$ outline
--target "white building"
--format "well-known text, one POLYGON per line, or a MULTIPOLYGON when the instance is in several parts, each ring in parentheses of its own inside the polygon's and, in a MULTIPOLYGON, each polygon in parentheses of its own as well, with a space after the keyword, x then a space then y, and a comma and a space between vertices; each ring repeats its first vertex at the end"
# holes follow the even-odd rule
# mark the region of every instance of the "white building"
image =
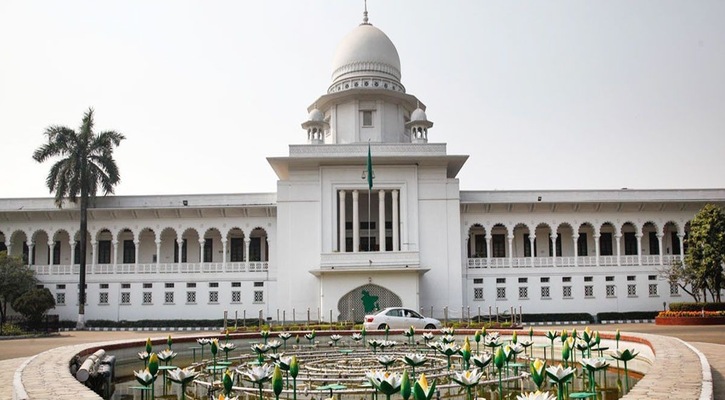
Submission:
MULTIPOLYGON (((457 176, 468 156, 447 154, 446 144, 428 142, 433 123, 426 118, 425 105, 402 85, 399 54, 389 37, 365 20, 341 41, 334 57, 331 86, 308 107, 309 119, 302 124, 308 143, 289 146, 289 156, 267 159, 279 178, 277 193, 254 194, 159 196, 122 196, 98 198, 89 215, 86 319, 220 319, 224 310, 241 315, 302 320, 308 318, 361 320, 366 308, 403 305, 442 317, 446 308, 450 317, 487 312, 489 306, 503 310, 519 306, 527 313, 628 311, 658 310, 666 303, 681 300, 681 294, 660 277, 658 271, 682 255, 688 220, 708 201, 725 206, 725 190, 493 191, 460 191, 457 176), (370 191, 364 175, 369 148, 373 158, 374 184, 370 191)), ((11 255, 25 256, 45 287, 54 293, 60 318, 74 320, 77 312, 78 252, 78 209, 70 204, 59 210, 50 199, 0 199, 0 250, 6 248, 11 255)))

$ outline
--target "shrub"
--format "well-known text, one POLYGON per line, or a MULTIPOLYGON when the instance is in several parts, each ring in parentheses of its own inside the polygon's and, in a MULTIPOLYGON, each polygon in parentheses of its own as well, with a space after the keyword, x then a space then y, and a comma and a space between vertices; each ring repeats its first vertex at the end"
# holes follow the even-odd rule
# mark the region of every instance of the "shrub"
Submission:
POLYGON ((589 323, 595 322, 592 315, 588 313, 553 313, 551 314, 523 314, 522 319, 524 323, 541 322, 564 322, 585 321, 589 323))
POLYGON ((647 320, 654 319, 658 315, 658 311, 635 311, 631 312, 605 312, 597 314, 597 321, 607 321, 630 320, 647 320))
POLYGON ((662 311, 664 312, 659 312, 658 317, 671 318, 684 318, 721 317, 725 317, 725 311, 662 311))
POLYGON ((702 311, 703 309, 706 311, 725 311, 725 303, 706 303, 684 302, 682 303, 674 302, 669 305, 669 311, 702 311))
POLYGON ((2 325, 2 335, 5 336, 17 336, 25 334, 25 332, 17 325, 10 323, 6 323, 2 325))

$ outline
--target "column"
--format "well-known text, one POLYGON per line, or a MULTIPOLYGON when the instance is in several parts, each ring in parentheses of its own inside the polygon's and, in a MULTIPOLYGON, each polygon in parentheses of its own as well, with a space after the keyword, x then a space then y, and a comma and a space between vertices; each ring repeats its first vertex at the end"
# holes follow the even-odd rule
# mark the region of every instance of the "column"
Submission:
POLYGON ((91 266, 94 268, 97 262, 97 240, 93 239, 91 242, 91 251, 92 249, 91 256, 91 266))
POLYGON ((180 266, 182 262, 183 239, 184 238, 178 237, 177 239, 178 250, 177 259, 177 264, 180 266))
POLYGON ((637 247, 638 265, 641 266, 642 264, 642 250, 641 246, 642 240, 641 240, 643 236, 641 233, 637 233, 635 236, 637 240, 637 247))
POLYGON ((70 264, 71 266, 75 265, 75 246, 76 242, 74 240, 70 240, 69 242, 70 250, 70 264))
POLYGON ((135 239, 134 242, 134 251, 135 251, 134 255, 134 259, 136 268, 138 267, 139 261, 139 253, 140 241, 137 239, 135 239))
POLYGON ((250 247, 251 239, 247 237, 246 236, 244 240, 245 246, 245 255, 244 253, 245 267, 248 272, 249 271, 250 255, 250 247))
POLYGON ((492 237, 489 233, 486 233, 485 237, 487 253, 487 265, 489 268, 491 264, 492 252, 492 245, 491 241, 492 237))
POLYGON ((379 204, 379 251, 386 252, 385 233, 386 232, 385 225, 385 190, 378 190, 379 204))
POLYGON ((7 251, 7 255, 9 256, 11 255, 12 245, 8 236, 5 243, 7 251))
POLYGON ((552 259, 552 266, 556 268, 556 239, 557 237, 555 232, 551 232, 550 234, 551 248, 551 253, 550 255, 552 259))
POLYGON ((392 198, 392 236, 393 251, 400 251, 399 226, 399 221, 398 198, 399 194, 398 190, 392 190, 391 194, 392 198))
POLYGON ((267 261, 266 256, 267 236, 265 235, 260 238, 260 261, 265 262, 267 261))
POLYGON ((203 266, 204 262, 204 247, 205 241, 203 237, 202 237, 198 240, 199 242, 199 248, 200 252, 199 259, 200 266, 204 267, 203 266))
POLYGON ((535 246, 536 236, 531 234, 530 234, 529 238, 530 244, 531 262, 531 266, 534 267, 535 265, 535 261, 536 255, 535 246))
POLYGON ((341 189, 338 193, 339 197, 339 234, 338 251, 343 254, 346 250, 346 191, 341 189))
POLYGON ((513 234, 509 236, 507 236, 508 242, 508 249, 509 267, 513 267, 513 241, 514 237, 513 234))
POLYGON ((578 267, 578 242, 579 236, 577 231, 577 234, 576 234, 572 236, 573 240, 574 258, 574 263, 575 267, 578 267))
POLYGON ((680 262, 684 262, 684 244, 685 234, 683 233, 678 233, 678 235, 677 235, 680 242, 680 262))
POLYGON ((595 247, 595 265, 598 267, 600 264, 600 239, 601 235, 599 232, 595 232, 593 236, 595 247))
POLYGON ((156 245, 156 255, 157 273, 160 266, 160 256, 161 244, 161 240, 159 237, 159 239, 155 241, 156 245))
POLYGON ((117 264, 117 257, 118 241, 114 239, 112 242, 112 263, 114 271, 117 264))
POLYGON ((34 250, 33 252, 34 247, 34 243, 32 242, 28 242, 28 266, 32 266, 34 263, 34 250))
POLYGON ((620 234, 616 234, 615 236, 617 252, 617 266, 621 266, 621 241, 622 235, 620 234))
POLYGON ((353 252, 359 252, 359 234, 360 236, 359 227, 359 191, 354 189, 352 194, 353 202, 353 252))
POLYGON ((48 243, 49 252, 48 257, 49 261, 48 265, 53 265, 54 263, 54 258, 53 260, 55 242, 53 240, 49 240, 48 243))
POLYGON ((658 241, 659 265, 662 266, 663 264, 663 240, 664 234, 659 232, 656 236, 658 241))
POLYGON ((224 268, 226 269, 227 253, 227 240, 228 239, 224 238, 221 240, 223 253, 223 258, 222 263, 224 268))

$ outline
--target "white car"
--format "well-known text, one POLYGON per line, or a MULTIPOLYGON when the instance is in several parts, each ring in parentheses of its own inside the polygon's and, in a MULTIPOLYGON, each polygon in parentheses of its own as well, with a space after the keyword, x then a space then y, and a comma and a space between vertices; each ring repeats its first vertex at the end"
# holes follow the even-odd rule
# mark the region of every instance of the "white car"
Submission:
POLYGON ((388 327, 391 329, 407 329, 412 326, 417 329, 437 329, 441 327, 440 321, 436 319, 424 317, 414 310, 400 307, 390 307, 382 310, 375 314, 365 316, 363 325, 366 330, 382 330, 388 327))

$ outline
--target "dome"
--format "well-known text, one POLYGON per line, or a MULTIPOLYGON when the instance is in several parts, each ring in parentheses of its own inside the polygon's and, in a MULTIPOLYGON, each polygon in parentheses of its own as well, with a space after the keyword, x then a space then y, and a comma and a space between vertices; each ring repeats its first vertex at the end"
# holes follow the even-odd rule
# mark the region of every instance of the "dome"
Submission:
POLYGON ((308 121, 320 122, 324 121, 324 115, 319 109, 315 108, 309 113, 308 121))
POLYGON ((410 119, 412 121, 427 121, 427 117, 424 111, 420 108, 416 108, 412 113, 410 119))
POLYGON ((333 84, 344 79, 356 77, 373 77, 387 79, 396 82, 400 82, 400 59, 396 48, 388 36, 379 29, 369 24, 363 23, 350 32, 338 45, 333 60, 332 76, 333 84))

